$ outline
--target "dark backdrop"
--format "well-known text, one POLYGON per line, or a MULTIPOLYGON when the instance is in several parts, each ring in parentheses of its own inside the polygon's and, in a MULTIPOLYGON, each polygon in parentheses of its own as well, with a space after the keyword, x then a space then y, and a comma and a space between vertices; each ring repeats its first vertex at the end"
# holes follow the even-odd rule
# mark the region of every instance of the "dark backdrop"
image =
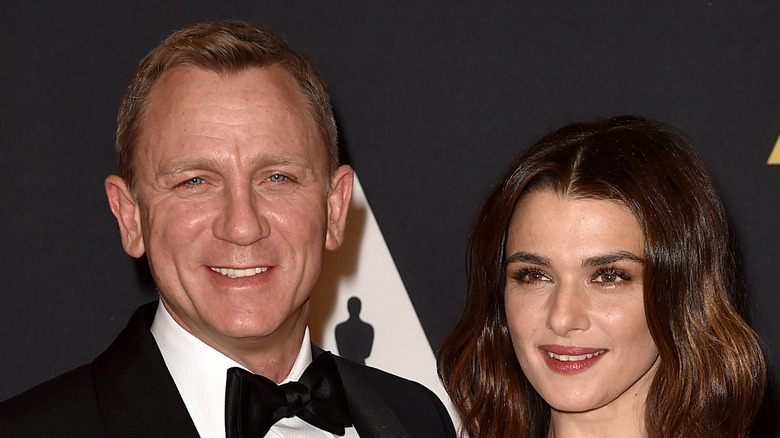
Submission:
MULTIPOLYGON (((542 134, 565 123, 629 112, 661 120, 680 128, 698 142, 722 192, 740 238, 750 296, 748 310, 752 325, 764 339, 771 364, 778 355, 778 264, 780 260, 780 167, 766 164, 780 130, 780 2, 662 1, 452 2, 291 2, 172 0, 126 2, 83 1, 9 2, 0 7, 0 236, 0 400, 93 358, 115 337, 136 305, 155 298, 144 271, 122 252, 114 219, 109 213, 102 189, 103 178, 114 171, 113 143, 116 108, 137 61, 171 31, 195 21, 234 17, 263 24, 314 56, 333 94, 347 161, 355 167, 432 347, 437 349, 464 302, 464 254, 467 232, 482 198, 510 161, 542 134)), ((756 436, 779 437, 776 389, 771 390, 756 436)))

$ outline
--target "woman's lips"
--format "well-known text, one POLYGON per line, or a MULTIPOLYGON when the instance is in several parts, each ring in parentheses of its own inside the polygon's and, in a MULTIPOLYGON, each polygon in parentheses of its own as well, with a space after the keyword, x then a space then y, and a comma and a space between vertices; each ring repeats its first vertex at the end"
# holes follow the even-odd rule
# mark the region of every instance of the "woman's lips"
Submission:
POLYGON ((604 349, 581 347, 572 347, 557 345, 541 345, 539 350, 548 366, 555 372, 562 374, 572 374, 584 371, 592 366, 604 356, 609 351, 604 349))

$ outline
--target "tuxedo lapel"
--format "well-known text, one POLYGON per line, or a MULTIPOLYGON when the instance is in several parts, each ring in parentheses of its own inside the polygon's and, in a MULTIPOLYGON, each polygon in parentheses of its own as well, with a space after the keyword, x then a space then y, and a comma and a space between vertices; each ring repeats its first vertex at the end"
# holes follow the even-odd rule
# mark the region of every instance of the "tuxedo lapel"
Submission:
MULTIPOLYGON (((356 430, 360 436, 370 437, 397 438, 410 438, 409 434, 391 409, 369 384, 365 381, 360 372, 362 367, 337 356, 334 356, 347 396, 350 413, 356 430)), ((319 356, 324 350, 312 345, 313 357, 319 356)))
POLYGON ((365 384, 357 375, 353 375, 346 369, 340 368, 340 373, 346 389, 350 411, 356 430, 360 436, 391 438, 409 438, 410 436, 394 414, 373 389, 365 384))
POLYGON ((190 417, 153 337, 149 329, 153 320, 157 303, 148 303, 136 311, 126 327, 110 347, 93 362, 93 379, 99 406, 109 437, 135 438, 148 437, 185 438, 198 437, 197 431, 190 417))

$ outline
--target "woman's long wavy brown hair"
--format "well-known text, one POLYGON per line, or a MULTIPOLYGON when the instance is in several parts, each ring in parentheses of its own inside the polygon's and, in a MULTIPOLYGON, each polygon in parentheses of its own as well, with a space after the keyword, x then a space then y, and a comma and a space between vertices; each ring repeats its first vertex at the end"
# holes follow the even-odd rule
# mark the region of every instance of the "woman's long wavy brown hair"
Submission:
POLYGON ((550 408, 525 378, 516 358, 510 339, 504 305, 506 232, 517 201, 531 190, 549 190, 579 198, 617 200, 630 208, 642 227, 645 243, 644 306, 649 329, 659 351, 660 363, 646 401, 645 428, 649 438, 744 438, 763 398, 766 375, 764 357, 756 334, 740 316, 745 297, 735 242, 721 201, 706 170, 687 137, 665 124, 629 116, 623 116, 592 123, 566 126, 541 139, 514 164, 485 200, 470 237, 468 259, 468 288, 465 309, 438 354, 438 372, 462 419, 463 431, 474 437, 512 437, 545 438, 550 423, 550 408))

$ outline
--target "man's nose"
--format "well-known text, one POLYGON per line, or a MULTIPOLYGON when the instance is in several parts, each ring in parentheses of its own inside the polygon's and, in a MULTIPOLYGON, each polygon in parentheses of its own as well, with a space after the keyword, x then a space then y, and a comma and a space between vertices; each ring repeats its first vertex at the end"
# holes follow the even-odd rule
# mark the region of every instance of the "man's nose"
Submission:
POLYGON ((223 198, 221 210, 214 225, 214 235, 218 238, 239 245, 245 246, 250 245, 268 236, 270 230, 269 223, 264 211, 263 199, 251 190, 246 188, 227 190, 223 198))
POLYGON ((583 285, 579 285, 574 282, 563 281, 558 284, 555 291, 549 298, 548 304, 547 327, 559 336, 566 336, 571 333, 578 330, 585 330, 589 327, 590 321, 589 315, 590 299, 583 285))

